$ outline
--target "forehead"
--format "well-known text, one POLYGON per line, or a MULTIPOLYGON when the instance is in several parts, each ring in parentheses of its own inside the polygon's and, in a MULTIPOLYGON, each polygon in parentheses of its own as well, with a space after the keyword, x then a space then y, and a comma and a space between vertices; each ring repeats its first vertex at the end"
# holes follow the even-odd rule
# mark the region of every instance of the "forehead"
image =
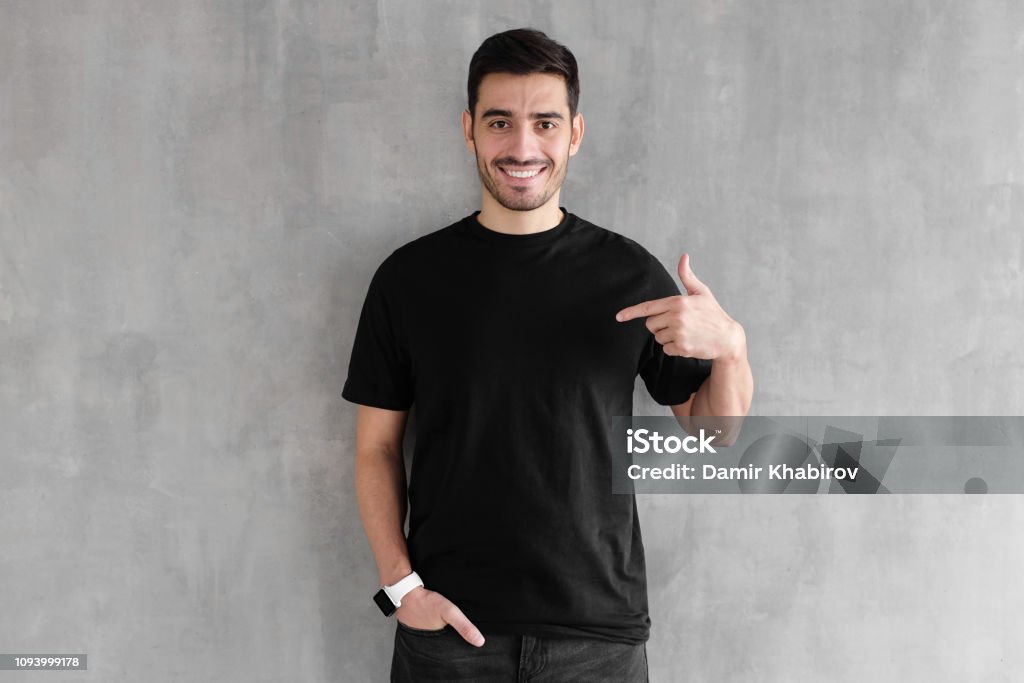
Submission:
POLYGON ((568 95, 564 78, 556 74, 538 73, 522 75, 505 73, 490 73, 483 78, 478 89, 477 112, 492 108, 505 109, 517 114, 528 114, 534 111, 560 111, 568 115, 568 95))

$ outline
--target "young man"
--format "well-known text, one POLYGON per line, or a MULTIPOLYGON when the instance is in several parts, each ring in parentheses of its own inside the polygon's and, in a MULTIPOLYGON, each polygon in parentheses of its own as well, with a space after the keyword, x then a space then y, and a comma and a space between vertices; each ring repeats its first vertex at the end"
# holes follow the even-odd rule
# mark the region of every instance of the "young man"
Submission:
POLYGON ((468 105, 461 118, 467 147, 475 156, 482 185, 482 209, 394 250, 376 270, 362 308, 343 396, 357 405, 356 488, 361 515, 380 573, 379 607, 397 620, 391 680, 646 681, 649 628, 645 560, 634 495, 613 495, 608 425, 614 415, 631 415, 634 380, 639 373, 652 397, 678 415, 746 415, 753 391, 744 332, 693 273, 685 253, 678 269, 686 297, 658 260, 636 242, 569 213, 559 203, 561 183, 584 135, 576 62, 570 50, 537 31, 518 29, 491 36, 476 51, 469 66, 468 105), (415 404, 417 431, 408 495, 410 511, 408 540, 403 533, 407 492, 401 444, 408 410, 415 404))

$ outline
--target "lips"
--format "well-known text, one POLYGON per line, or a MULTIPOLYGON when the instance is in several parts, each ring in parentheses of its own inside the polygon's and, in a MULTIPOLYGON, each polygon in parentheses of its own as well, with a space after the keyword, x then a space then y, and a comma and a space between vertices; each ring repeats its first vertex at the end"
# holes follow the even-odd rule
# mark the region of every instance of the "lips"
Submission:
POLYGON ((500 166, 498 167, 504 178, 509 182, 516 184, 528 184, 540 177, 546 172, 547 167, 531 168, 505 168, 500 166), (533 175, 523 176, 512 175, 511 173, 523 174, 526 173, 533 173, 533 175))

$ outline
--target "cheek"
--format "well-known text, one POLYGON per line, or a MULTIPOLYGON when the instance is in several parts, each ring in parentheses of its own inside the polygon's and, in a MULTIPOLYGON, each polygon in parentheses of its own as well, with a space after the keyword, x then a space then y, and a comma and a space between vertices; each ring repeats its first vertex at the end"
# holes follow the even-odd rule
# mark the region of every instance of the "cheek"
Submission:
POLYGON ((568 137, 563 137, 545 146, 545 152, 547 156, 559 164, 563 164, 568 157, 570 152, 570 141, 568 137))
POLYGON ((486 134, 477 134, 474 139, 474 145, 478 156, 483 163, 489 163, 494 158, 496 151, 494 141, 490 139, 486 134))

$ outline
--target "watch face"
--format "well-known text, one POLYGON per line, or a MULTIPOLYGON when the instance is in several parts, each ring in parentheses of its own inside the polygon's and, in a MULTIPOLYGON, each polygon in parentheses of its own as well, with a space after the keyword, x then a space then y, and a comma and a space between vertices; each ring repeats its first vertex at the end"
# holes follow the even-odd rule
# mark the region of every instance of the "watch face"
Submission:
POLYGON ((373 596, 373 600, 381 610, 385 616, 391 616, 397 609, 383 588, 382 588, 373 596))

